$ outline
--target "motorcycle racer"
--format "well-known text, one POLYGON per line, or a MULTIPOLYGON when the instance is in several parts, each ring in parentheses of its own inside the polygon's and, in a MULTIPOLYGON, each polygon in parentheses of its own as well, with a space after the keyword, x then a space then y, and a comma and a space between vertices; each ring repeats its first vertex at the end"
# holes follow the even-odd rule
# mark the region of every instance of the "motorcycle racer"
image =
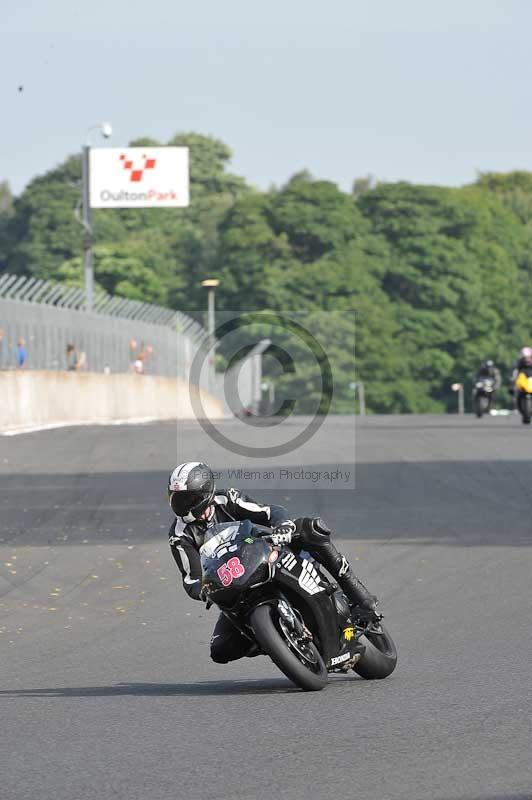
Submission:
POLYGON ((482 362, 482 363, 477 370, 474 377, 474 382, 476 382, 486 378, 491 378, 494 382, 495 391, 500 388, 501 380, 501 375, 499 370, 491 359, 489 359, 482 362))
MULTIPOLYGON (((339 552, 331 541, 332 532, 320 518, 301 517, 292 522, 284 506, 261 504, 237 489, 217 490, 213 474, 209 466, 201 462, 187 462, 177 466, 170 475, 167 488, 169 504, 176 517, 169 530, 169 544, 182 578, 184 589, 192 599, 202 600, 200 549, 211 527, 222 522, 247 520, 272 529, 272 542, 308 551, 333 577, 347 596, 351 604, 361 609, 374 621, 381 620, 376 611, 376 600, 353 572, 346 557, 339 552)), ((232 624, 225 615, 220 614, 211 639, 211 658, 219 664, 257 653, 250 651, 250 642, 232 624)))
POLYGON ((511 374, 509 392, 512 396, 514 393, 514 387, 516 378, 521 371, 526 371, 532 368, 532 347, 526 346, 520 349, 519 358, 515 363, 515 364, 511 374))
POLYGON ((477 416, 481 417, 484 412, 489 410, 495 406, 497 398, 497 393, 501 384, 501 375, 499 370, 491 359, 487 359, 482 362, 478 368, 473 378, 473 405, 477 416))

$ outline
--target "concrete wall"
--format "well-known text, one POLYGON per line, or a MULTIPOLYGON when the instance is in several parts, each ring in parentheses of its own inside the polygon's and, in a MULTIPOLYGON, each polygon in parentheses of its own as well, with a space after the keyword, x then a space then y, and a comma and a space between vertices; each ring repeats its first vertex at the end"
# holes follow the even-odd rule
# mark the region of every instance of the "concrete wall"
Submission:
MULTIPOLYGON (((195 417, 191 403, 188 383, 181 379, 142 375, 31 371, 2 371, 0 375, 0 432, 11 432, 28 428, 43 427, 64 424, 103 423, 121 420, 172 419, 187 419, 195 417)), ((224 412, 219 401, 205 392, 194 387, 193 392, 200 393, 206 416, 214 419, 224 417, 224 412)))

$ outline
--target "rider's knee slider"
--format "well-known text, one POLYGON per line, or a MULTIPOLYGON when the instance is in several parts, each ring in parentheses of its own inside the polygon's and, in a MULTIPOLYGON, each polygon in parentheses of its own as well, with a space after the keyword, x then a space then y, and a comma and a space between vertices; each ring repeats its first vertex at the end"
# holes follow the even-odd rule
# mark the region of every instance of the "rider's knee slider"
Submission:
POLYGON ((332 531, 322 519, 320 517, 312 519, 313 528, 315 532, 324 536, 330 537, 332 531))
POLYGON ((295 521, 296 525, 296 529, 301 538, 302 543, 305 543, 310 546, 315 545, 321 545, 328 541, 332 532, 321 518, 316 518, 304 517, 295 521))

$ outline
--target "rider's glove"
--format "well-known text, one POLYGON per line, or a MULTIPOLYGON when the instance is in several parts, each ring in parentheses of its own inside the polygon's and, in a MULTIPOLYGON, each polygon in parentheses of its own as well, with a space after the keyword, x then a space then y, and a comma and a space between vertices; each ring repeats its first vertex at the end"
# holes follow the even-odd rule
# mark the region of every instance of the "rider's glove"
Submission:
POLYGON ((208 598, 208 595, 206 591, 206 587, 202 586, 199 593, 199 600, 203 602, 206 602, 208 598))
POLYGON ((275 527, 272 532, 271 536, 271 540, 274 545, 283 545, 290 544, 297 528, 292 520, 286 520, 275 527))
POLYGON ((202 587, 200 591, 199 596, 200 601, 205 602, 207 611, 213 605, 212 601, 209 596, 209 594, 206 589, 206 587, 202 587))

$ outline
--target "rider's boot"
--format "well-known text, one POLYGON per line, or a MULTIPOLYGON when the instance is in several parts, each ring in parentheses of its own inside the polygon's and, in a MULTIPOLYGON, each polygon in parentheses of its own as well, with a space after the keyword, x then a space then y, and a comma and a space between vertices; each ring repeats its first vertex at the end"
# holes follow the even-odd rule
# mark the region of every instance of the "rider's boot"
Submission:
POLYGON ((304 518, 295 522, 301 532, 301 540, 311 552, 335 579, 347 597, 351 605, 355 606, 368 613, 369 621, 378 621, 381 617, 376 610, 377 598, 369 592, 366 587, 353 572, 347 558, 339 552, 330 539, 331 531, 320 518, 314 519, 304 518))
POLYGON ((379 618, 376 608, 378 602, 376 597, 369 592, 367 588, 362 582, 354 573, 346 557, 337 551, 334 545, 329 542, 327 558, 322 560, 323 565, 332 574, 347 597, 351 605, 362 609, 368 612, 371 620, 379 618))

